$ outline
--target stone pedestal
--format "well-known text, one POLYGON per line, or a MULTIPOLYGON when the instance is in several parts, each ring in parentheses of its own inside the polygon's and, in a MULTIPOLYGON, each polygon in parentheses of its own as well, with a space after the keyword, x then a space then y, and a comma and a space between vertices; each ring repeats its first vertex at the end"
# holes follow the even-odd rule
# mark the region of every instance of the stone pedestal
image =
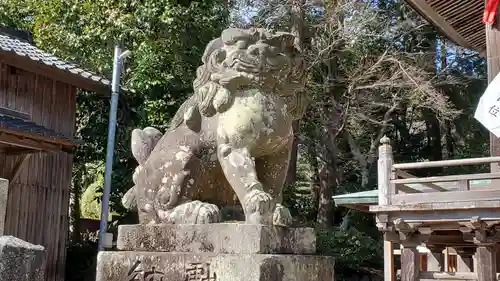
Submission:
POLYGON ((0 236, 0 280, 19 281, 43 281, 45 268, 46 252, 43 246, 34 245, 12 236, 0 236))
POLYGON ((130 225, 120 226, 117 244, 119 251, 100 252, 98 257, 97 276, 96 281, 130 281, 134 280, 149 281, 286 281, 334 281, 334 262, 332 257, 315 256, 315 237, 313 229, 305 228, 287 228, 272 226, 237 224, 206 224, 204 225, 130 225))

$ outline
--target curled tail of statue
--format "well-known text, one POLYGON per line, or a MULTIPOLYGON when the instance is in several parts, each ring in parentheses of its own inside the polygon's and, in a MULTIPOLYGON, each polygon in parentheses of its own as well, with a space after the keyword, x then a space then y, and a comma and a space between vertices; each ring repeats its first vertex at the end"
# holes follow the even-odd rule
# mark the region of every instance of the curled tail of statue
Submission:
MULTIPOLYGON (((147 127, 144 129, 135 129, 132 131, 131 142, 131 146, 132 154, 139 164, 134 173, 133 178, 134 184, 136 184, 136 178, 138 173, 149 157, 156 145, 163 135, 158 129, 151 127, 147 127)), ((135 185, 128 190, 122 199, 122 205, 127 209, 131 210, 136 208, 136 196, 135 185)))

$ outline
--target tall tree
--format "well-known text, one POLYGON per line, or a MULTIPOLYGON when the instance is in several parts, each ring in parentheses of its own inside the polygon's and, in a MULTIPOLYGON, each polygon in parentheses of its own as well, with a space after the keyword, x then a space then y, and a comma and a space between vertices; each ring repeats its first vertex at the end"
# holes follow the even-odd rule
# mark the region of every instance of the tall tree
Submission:
MULTIPOLYGON (((130 91, 124 92, 120 99, 118 118, 117 139, 113 179, 112 202, 115 209, 120 209, 119 198, 131 185, 131 174, 136 164, 130 153, 130 133, 133 127, 153 126, 163 129, 167 126, 168 120, 192 90, 191 84, 205 47, 208 42, 219 35, 223 28, 227 27, 228 11, 227 1, 219 0, 199 1, 147 0, 112 0, 108 1, 80 0, 59 1, 55 0, 8 0, 0 2, 0 18, 4 23, 31 30, 39 47, 49 52, 110 77, 112 66, 113 46, 120 41, 123 47, 131 51, 133 56, 126 61, 123 83, 130 91)), ((86 176, 84 167, 86 163, 104 164, 105 147, 109 105, 106 101, 107 97, 83 92, 78 95, 77 116, 77 134, 86 144, 77 152, 75 164, 75 175, 86 176)), ((74 187, 79 187, 85 180, 80 177, 75 179, 74 187)))

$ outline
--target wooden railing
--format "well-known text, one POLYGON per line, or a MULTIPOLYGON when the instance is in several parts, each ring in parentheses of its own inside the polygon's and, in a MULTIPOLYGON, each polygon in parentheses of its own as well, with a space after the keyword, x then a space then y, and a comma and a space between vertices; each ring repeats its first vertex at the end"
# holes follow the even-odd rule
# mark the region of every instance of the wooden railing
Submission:
MULTIPOLYGON (((477 273, 471 272, 420 272, 419 276, 419 280, 422 281, 431 281, 435 280, 452 281, 469 281, 467 280, 473 281, 478 280, 478 278, 477 273)), ((496 279, 494 280, 500 280, 500 273, 496 273, 496 279)), ((401 270, 398 270, 397 275, 401 275, 401 270)))
POLYGON ((478 280, 478 278, 477 273, 471 272, 452 272, 454 273, 448 272, 420 272, 420 281, 442 280, 451 281, 457 281, 474 280, 478 280))
POLYGON ((471 189, 471 181, 500 179, 500 173, 491 173, 469 174, 418 178, 406 171, 409 170, 442 167, 474 165, 488 164, 500 162, 500 157, 491 157, 423 162, 394 164, 392 149, 389 138, 385 137, 381 141, 381 145, 379 149, 378 172, 379 205, 402 205, 432 203, 444 203, 500 200, 500 185, 496 189, 492 184, 486 188, 481 188, 471 189))

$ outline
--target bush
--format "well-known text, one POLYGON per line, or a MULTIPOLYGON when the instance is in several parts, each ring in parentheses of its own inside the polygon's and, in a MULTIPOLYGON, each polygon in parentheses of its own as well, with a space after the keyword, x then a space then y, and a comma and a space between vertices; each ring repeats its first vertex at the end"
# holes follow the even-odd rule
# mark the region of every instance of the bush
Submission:
POLYGON ((71 241, 67 251, 66 268, 65 281, 91 281, 95 280, 96 272, 96 263, 98 250, 97 235, 96 233, 82 233, 80 241, 71 241))
POLYGON ((359 232, 355 229, 343 230, 337 229, 329 230, 317 228, 317 253, 321 255, 333 256, 335 259, 335 271, 337 276, 337 280, 342 280, 351 279, 350 276, 357 273, 362 274, 366 274, 366 269, 379 269, 383 267, 383 249, 380 242, 364 234, 359 232))

